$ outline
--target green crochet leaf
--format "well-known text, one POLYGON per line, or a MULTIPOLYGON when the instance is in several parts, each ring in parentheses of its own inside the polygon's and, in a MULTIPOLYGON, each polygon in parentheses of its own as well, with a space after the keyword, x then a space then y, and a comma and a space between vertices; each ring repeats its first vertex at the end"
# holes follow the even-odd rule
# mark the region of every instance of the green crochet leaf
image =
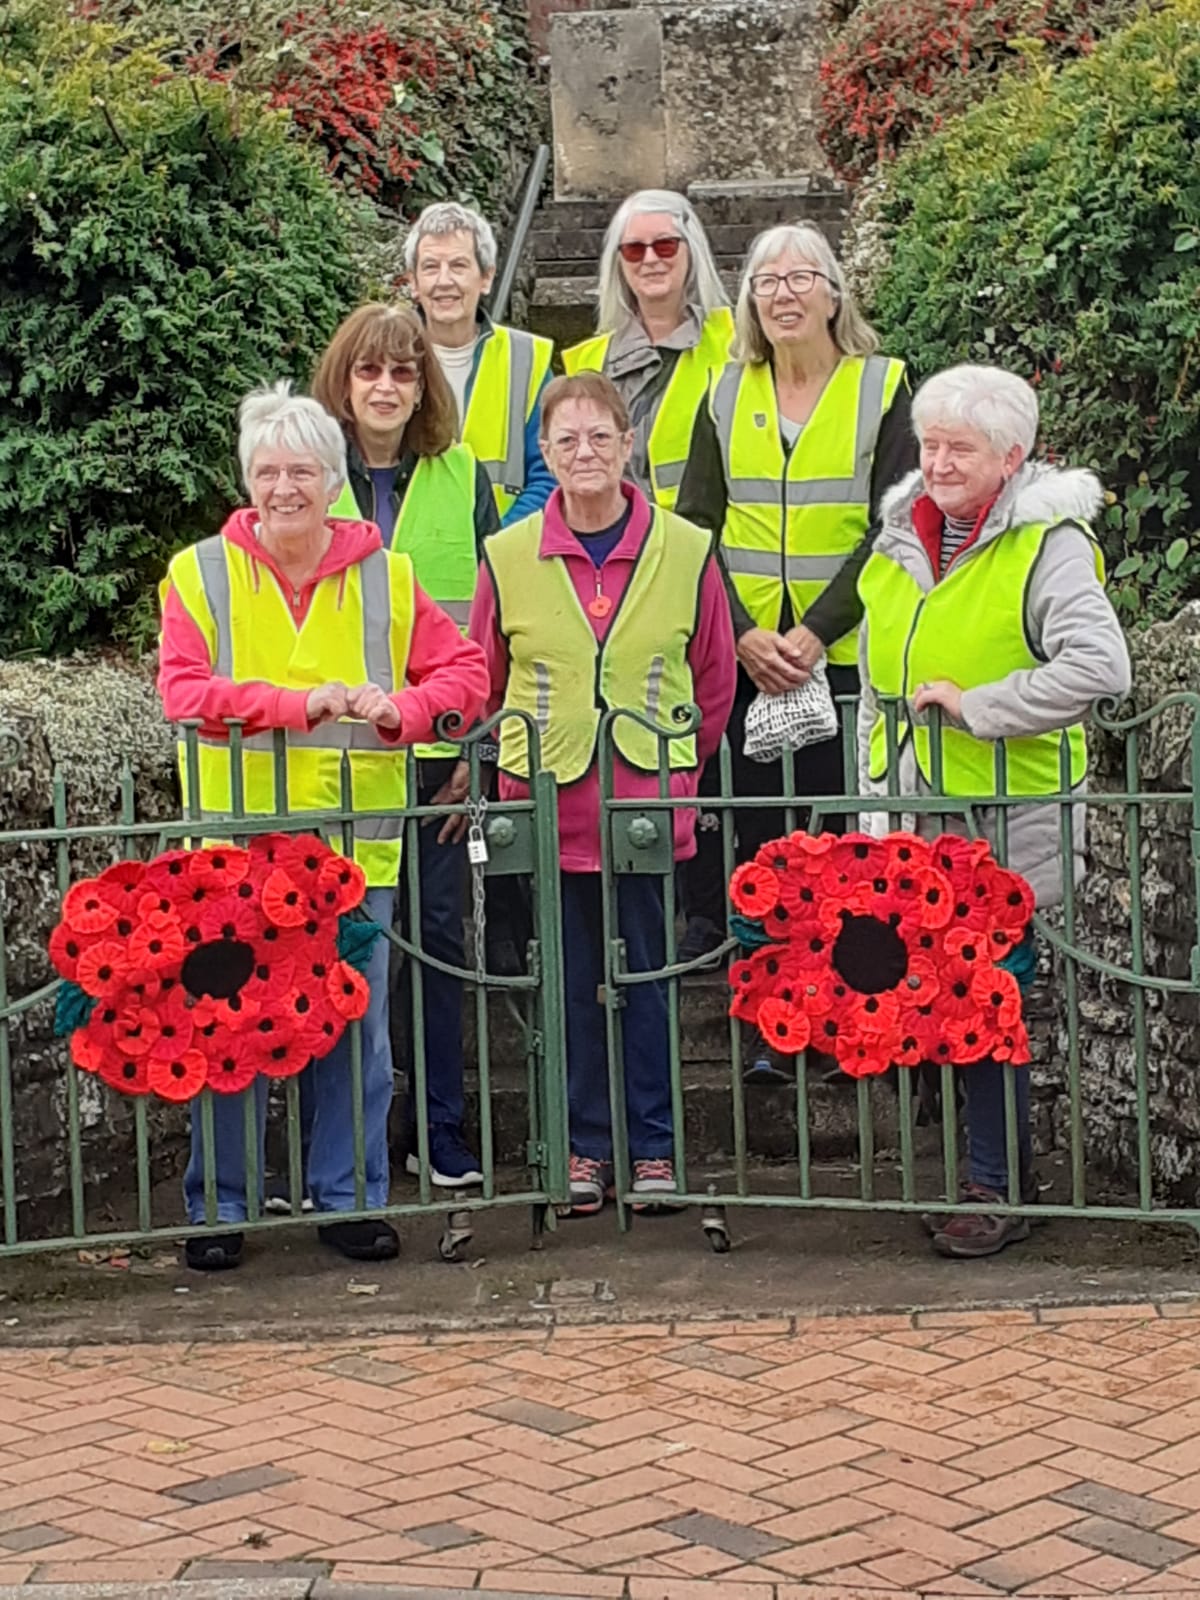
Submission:
POLYGON ((365 972, 375 941, 384 931, 381 925, 372 921, 357 918, 344 913, 339 919, 337 946, 339 957, 360 972, 365 972))
POLYGON ((65 979, 61 984, 56 997, 54 1029, 56 1036, 65 1037, 72 1033, 75 1029, 86 1025, 96 1003, 77 983, 65 979))
POLYGON ((772 942, 763 927, 761 921, 735 913, 730 918, 730 930, 745 949, 752 950, 772 942))

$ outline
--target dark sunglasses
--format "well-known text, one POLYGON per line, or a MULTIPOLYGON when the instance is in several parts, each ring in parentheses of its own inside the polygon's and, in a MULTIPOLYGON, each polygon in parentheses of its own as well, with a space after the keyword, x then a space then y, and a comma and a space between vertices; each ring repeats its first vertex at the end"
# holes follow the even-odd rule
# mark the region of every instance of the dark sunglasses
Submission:
MULTIPOLYGON (((416 361, 396 361, 388 364, 386 369, 393 383, 400 385, 415 383, 420 375, 420 367, 416 361)), ((353 375, 363 382, 374 383, 381 379, 385 371, 385 364, 377 361, 365 361, 354 364, 353 375)))
POLYGON ((674 259, 684 241, 680 236, 664 236, 648 241, 624 241, 618 246, 621 257, 630 264, 640 264, 645 258, 648 251, 652 251, 659 260, 668 261, 674 259))

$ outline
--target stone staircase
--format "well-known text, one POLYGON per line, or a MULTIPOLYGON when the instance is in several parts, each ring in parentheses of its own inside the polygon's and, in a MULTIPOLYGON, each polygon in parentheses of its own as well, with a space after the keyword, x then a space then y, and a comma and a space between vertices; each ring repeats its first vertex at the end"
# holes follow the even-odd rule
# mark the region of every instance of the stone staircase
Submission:
MULTIPOLYGON (((586 337, 593 323, 599 257, 606 228, 618 201, 549 200, 536 215, 528 242, 526 260, 533 273, 529 316, 535 330, 552 333, 560 343, 586 337)), ((705 227, 730 298, 733 302, 748 245, 761 230, 784 221, 808 220, 818 224, 837 248, 851 199, 847 187, 827 175, 806 175, 782 180, 695 183, 687 191, 705 227)))

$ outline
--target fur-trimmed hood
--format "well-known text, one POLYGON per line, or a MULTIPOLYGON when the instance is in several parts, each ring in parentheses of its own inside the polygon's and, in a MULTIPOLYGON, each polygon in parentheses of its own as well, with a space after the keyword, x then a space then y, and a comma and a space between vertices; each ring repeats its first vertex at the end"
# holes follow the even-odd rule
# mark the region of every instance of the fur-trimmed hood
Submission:
MULTIPOLYGON (((1096 475, 1085 469, 1065 469, 1041 462, 1027 462, 1019 469, 1000 494, 989 513, 978 541, 981 545, 1011 528, 1031 523, 1071 521, 1090 522, 1104 505, 1104 492, 1096 475)), ((879 539, 912 531, 911 507, 925 491, 920 469, 911 472, 884 494, 881 508, 883 529, 879 539)))

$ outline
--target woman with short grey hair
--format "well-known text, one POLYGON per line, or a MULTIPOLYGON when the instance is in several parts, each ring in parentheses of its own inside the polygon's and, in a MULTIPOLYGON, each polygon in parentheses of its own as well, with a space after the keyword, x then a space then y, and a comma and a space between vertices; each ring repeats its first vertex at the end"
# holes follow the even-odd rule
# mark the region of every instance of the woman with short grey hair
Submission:
POLYGON ((606 230, 599 268, 597 334, 563 353, 567 374, 598 370, 612 380, 628 410, 635 441, 626 474, 657 504, 668 511, 675 506, 695 417, 705 399, 711 373, 726 364, 734 329, 724 290, 702 224, 686 197, 667 190, 643 190, 624 200, 606 230))
MULTIPOLYGON (((748 760, 743 749, 746 712, 757 695, 778 695, 804 684, 823 655, 828 659, 828 684, 835 698, 858 692, 855 633, 862 613, 855 586, 884 491, 915 463, 904 362, 878 353, 878 338, 854 304, 833 250, 817 226, 799 222, 769 228, 752 242, 741 280, 731 361, 713 379, 708 403, 697 416, 676 511, 717 534, 731 601, 740 667, 738 693, 729 729, 735 793, 756 796, 783 794, 782 764, 748 760)), ((695 958, 723 938, 725 904, 719 833, 707 833, 689 874, 686 895, 690 926, 680 954, 695 958)), ((841 735, 806 747, 795 766, 799 792, 812 796, 845 792, 841 735)), ((739 860, 784 830, 783 811, 766 808, 738 813, 739 860)))
MULTIPOLYGON (((197 784, 202 813, 228 816, 233 788, 228 720, 242 725, 242 796, 248 814, 342 810, 342 752, 350 749, 355 858, 365 875, 367 915, 390 927, 399 870, 407 775, 402 746, 431 739, 437 717, 454 710, 468 723, 481 713, 488 685, 482 652, 416 584, 410 557, 384 548, 374 523, 329 516, 346 474, 342 427, 314 400, 293 395, 283 383, 249 395, 242 405, 238 453, 251 504, 231 514, 221 532, 174 555, 161 589, 162 625, 158 686, 169 721, 200 720, 197 772, 191 773, 181 744, 181 779, 185 795, 197 784), (273 733, 284 731, 287 795, 276 793, 273 733)), ((357 1209, 348 1034, 330 1053, 311 1063, 313 1118, 306 1184, 316 1210, 335 1214, 357 1209)), ((361 1030, 366 1207, 381 1210, 388 1202, 387 1116, 393 1080, 387 1001, 388 945, 379 939, 364 970, 371 996, 361 1030)), ((248 1206, 243 1110, 236 1095, 219 1095, 213 1103, 218 1231, 188 1238, 185 1259, 199 1271, 234 1267, 240 1261, 248 1206)), ((319 1230, 322 1241, 352 1259, 379 1261, 398 1253, 396 1234, 382 1218, 328 1222, 319 1230)), ((203 1148, 197 1116, 184 1186, 189 1222, 203 1223, 206 1211, 203 1148)), ((266 1080, 259 1075, 253 1087, 260 1137, 265 1126, 266 1080)))
MULTIPOLYGON (((912 405, 921 465, 885 496, 881 529, 858 582, 866 614, 859 645, 864 689, 859 722, 860 791, 886 793, 890 776, 905 795, 931 788, 935 766, 929 709, 940 709, 940 777, 948 814, 922 819, 934 831, 967 831, 968 814, 997 845, 996 752, 1005 751, 1005 791, 1028 802, 1004 807, 1007 863, 1028 880, 1040 910, 1062 900, 1064 872, 1060 796, 1066 755, 1073 808, 1073 873, 1077 881, 1083 872, 1087 754, 1083 720, 1097 698, 1123 696, 1131 685, 1129 656, 1118 620, 1104 590, 1104 562, 1090 524, 1103 506, 1103 491, 1094 474, 1030 461, 1038 424, 1037 396, 1025 379, 996 367, 963 364, 942 372, 920 387, 912 405), (900 751, 890 751, 880 699, 895 703, 902 735, 900 751)), ((1003 1065, 987 1058, 965 1066, 969 1176, 961 1198, 975 1210, 926 1219, 936 1250, 950 1257, 988 1256, 1029 1235, 1027 1218, 986 1211, 989 1204, 1035 1200, 1027 1072, 1019 1072, 1014 1089, 1020 1192, 1009 1195, 1003 1065)), ((1004 962, 1023 991, 1033 979, 1037 965, 1031 934, 1004 962)))

